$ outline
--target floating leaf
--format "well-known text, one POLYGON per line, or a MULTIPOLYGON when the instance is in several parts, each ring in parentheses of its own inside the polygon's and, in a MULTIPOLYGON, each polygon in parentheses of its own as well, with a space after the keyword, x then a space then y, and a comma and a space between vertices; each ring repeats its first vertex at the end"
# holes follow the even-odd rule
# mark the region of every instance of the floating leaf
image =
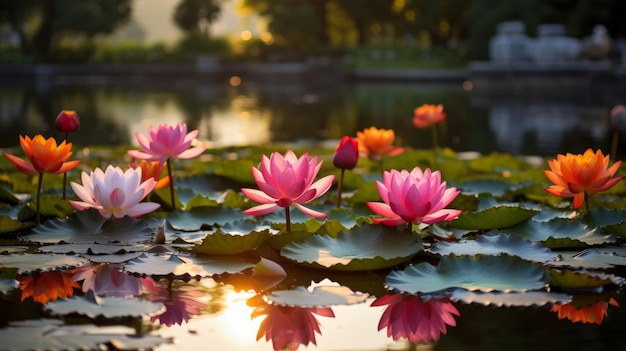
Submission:
POLYGON ((315 287, 312 291, 308 291, 305 287, 300 286, 293 290, 282 290, 274 291, 266 298, 273 303, 278 305, 307 308, 320 307, 327 307, 335 305, 349 305, 364 302, 369 296, 369 294, 360 292, 353 292, 350 288, 342 286, 321 286, 315 287))
POLYGON ((571 261, 576 262, 580 260, 584 262, 591 262, 599 265, 603 268, 606 268, 606 265, 613 266, 626 266, 626 248, 622 247, 605 247, 603 248, 594 248, 585 250, 573 256, 571 261))
POLYGON ((336 238, 326 235, 315 235, 301 243, 291 243, 281 248, 281 255, 296 262, 317 267, 322 267, 337 270, 366 270, 379 269, 393 266, 405 261, 421 250, 423 246, 416 237, 407 232, 399 231, 393 228, 377 225, 364 225, 345 232, 340 232, 336 238))
POLYGON ((460 289, 456 289, 451 294, 451 300, 456 302, 471 303, 495 307, 521 307, 542 306, 550 304, 565 304, 572 301, 572 297, 568 294, 538 291, 512 292, 505 293, 499 292, 491 292, 469 291, 460 289))
POLYGON ((491 179, 477 179, 459 184, 458 187, 463 193, 470 195, 477 195, 482 193, 486 193, 496 197, 500 197, 505 195, 508 191, 512 191, 521 186, 518 184, 512 184, 505 182, 501 180, 491 179))
POLYGON ((55 245, 48 245, 39 247, 37 252, 46 253, 71 254, 85 254, 94 255, 117 254, 121 254, 135 252, 142 252, 148 250, 150 247, 146 245, 135 244, 131 245, 125 244, 59 244, 55 245))
POLYGON ((104 218, 95 210, 89 210, 77 212, 66 219, 55 219, 49 220, 39 226, 32 229, 32 234, 22 237, 25 240, 42 243, 57 243, 61 242, 72 243, 98 243, 142 241, 152 241, 153 230, 148 227, 146 222, 141 219, 126 217, 120 219, 114 218, 108 219, 104 218))
POLYGON ((55 315, 77 314, 86 316, 93 319, 100 317, 111 319, 112 318, 152 316, 164 311, 164 307, 162 304, 136 298, 132 299, 113 297, 104 297, 96 296, 91 290, 83 296, 74 296, 70 298, 47 303, 45 309, 55 315))
POLYGON ((513 205, 499 205, 499 206, 488 208, 480 211, 472 212, 464 212, 456 219, 449 222, 449 225, 456 228, 484 230, 498 229, 510 227, 520 223, 530 218, 539 213, 539 210, 520 207, 513 205))
POLYGON ((507 292, 514 291, 523 291, 543 288, 546 282, 544 268, 539 264, 517 258, 513 256, 505 255, 501 256, 485 256, 476 258, 468 256, 446 256, 442 257, 437 267, 425 262, 410 266, 402 271, 394 271, 387 276, 386 281, 388 287, 412 294, 423 293, 432 293, 455 288, 461 288, 472 291, 477 290, 488 292, 495 290, 507 292))
POLYGON ((597 228, 591 228, 579 221, 574 221, 562 218, 555 218, 546 222, 538 222, 531 220, 514 227, 503 229, 505 233, 515 234, 532 241, 540 241, 545 246, 552 248, 586 247, 589 245, 600 245, 615 242, 615 237, 598 232, 597 228))
POLYGON ((538 243, 534 243, 514 235, 501 234, 501 233, 494 234, 490 232, 479 236, 476 240, 466 240, 458 242, 438 242, 436 246, 427 250, 433 253, 441 255, 494 255, 505 254, 518 256, 524 259, 542 262, 552 261, 557 259, 558 255, 547 248, 538 243))
POLYGON ((46 255, 34 254, 14 254, 10 255, 0 255, 0 267, 18 268, 18 274, 25 274, 40 271, 54 270, 74 268, 81 265, 89 263, 89 260, 76 256, 50 254, 46 255))
POLYGON ((203 267, 193 263, 189 259, 173 254, 155 254, 143 253, 142 255, 130 261, 124 266, 124 270, 130 273, 147 276, 154 276, 161 277, 165 276, 188 277, 204 277, 208 276, 207 272, 203 268, 203 267))
POLYGON ((12 233, 22 231, 32 227, 33 225, 29 223, 24 223, 18 220, 12 218, 6 215, 2 215, 4 216, 0 216, 0 233, 12 233))
POLYGON ((206 236, 203 240, 201 244, 194 244, 193 251, 204 254, 214 254, 231 255, 238 254, 250 251, 259 246, 270 237, 269 225, 259 226, 255 221, 248 219, 233 222, 224 226, 215 232, 206 236))
POLYGON ((86 324, 63 326, 63 321, 48 319, 33 320, 10 322, 9 326, 0 330, 0 336, 2 340, 2 349, 7 350, 98 350, 109 344, 115 345, 116 350, 152 349, 160 344, 172 341, 153 335, 137 335, 134 328, 122 326, 99 326, 86 324))
POLYGON ((197 207, 187 211, 176 211, 169 213, 167 218, 174 229, 186 231, 196 231, 204 228, 205 227, 220 226, 230 222, 244 218, 244 216, 241 212, 241 210, 222 207, 197 207))
POLYGON ((590 214, 591 222, 601 227, 609 233, 616 235, 623 238, 626 238, 626 211, 620 210, 611 210, 604 208, 598 209, 593 209, 590 214))
POLYGON ((624 282, 624 279, 611 274, 587 271, 574 271, 567 269, 551 269, 549 272, 551 278, 550 282, 550 286, 568 289, 588 289, 599 288, 608 285, 618 285, 624 282))

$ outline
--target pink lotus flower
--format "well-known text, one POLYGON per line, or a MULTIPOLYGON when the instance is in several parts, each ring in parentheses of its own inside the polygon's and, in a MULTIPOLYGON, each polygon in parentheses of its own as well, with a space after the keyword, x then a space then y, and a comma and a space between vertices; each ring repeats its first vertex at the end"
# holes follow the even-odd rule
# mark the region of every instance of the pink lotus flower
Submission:
POLYGON ((148 130, 148 138, 138 132, 135 133, 136 138, 143 151, 133 150, 129 150, 128 153, 132 158, 143 159, 149 161, 158 161, 163 164, 170 158, 176 158, 187 159, 195 157, 201 154, 207 148, 203 145, 198 145, 191 148, 193 142, 198 134, 198 129, 187 133, 187 124, 178 124, 174 126, 163 124, 157 127, 150 126, 148 130))
POLYGON ((406 338, 412 343, 418 343, 423 341, 427 343, 438 340, 441 334, 446 334, 447 330, 447 326, 456 326, 456 321, 453 315, 460 316, 459 311, 448 300, 422 300, 419 296, 396 293, 385 295, 372 302, 371 306, 381 306, 388 305, 384 311, 378 325, 378 331, 387 327, 387 335, 392 337, 394 341, 400 338, 406 338))
POLYGON ((161 205, 151 202, 141 202, 150 191, 155 187, 156 182, 152 177, 141 183, 141 168, 131 169, 124 171, 118 167, 108 166, 105 172, 97 168, 89 174, 82 172, 81 177, 82 185, 71 181, 71 186, 76 194, 82 201, 69 201, 78 210, 84 210, 88 208, 96 208, 102 216, 108 218, 112 217, 121 218, 127 215, 131 217, 137 217, 155 210, 161 205))
POLYGON ((329 175, 313 183, 315 178, 321 167, 322 162, 317 163, 317 156, 313 156, 310 160, 307 152, 298 159, 293 151, 288 150, 284 156, 276 152, 272 153, 270 158, 264 155, 258 168, 252 167, 253 176, 260 190, 254 189, 242 188, 242 193, 252 200, 263 204, 246 210, 244 214, 259 216, 265 215, 275 211, 282 206, 287 210, 287 230, 290 231, 289 214, 289 207, 293 204, 304 213, 310 216, 318 218, 326 218, 326 214, 310 209, 302 205, 322 196, 331 186, 335 176, 329 175))
POLYGON ((252 298, 248 303, 256 305, 251 317, 253 319, 262 315, 266 315, 265 319, 261 322, 257 336, 257 340, 261 339, 264 335, 267 341, 272 340, 274 350, 283 350, 287 348, 291 350, 296 350, 301 344, 307 346, 310 342, 316 346, 315 332, 321 334, 319 323, 314 314, 327 317, 334 317, 334 313, 330 307, 323 307, 307 308, 288 306, 283 306, 265 303, 262 299, 258 299, 252 298))
POLYGON ((131 150, 127 152, 131 157, 149 161, 158 161, 162 164, 167 163, 168 176, 170 181, 170 188, 171 208, 176 210, 176 202, 175 198, 173 178, 170 158, 176 158, 187 159, 195 157, 201 154, 207 148, 203 145, 198 145, 191 147, 194 140, 198 134, 198 129, 187 133, 187 124, 178 124, 174 126, 163 124, 157 127, 151 126, 150 125, 147 138, 136 131, 135 135, 143 151, 131 150))
POLYGON ((447 182, 441 182, 440 172, 427 169, 424 172, 418 166, 409 173, 406 169, 401 171, 393 170, 383 172, 383 183, 376 181, 377 189, 384 203, 376 202, 368 202, 367 204, 371 210, 385 218, 373 218, 373 222, 391 226, 395 226, 405 223, 422 224, 434 224, 439 222, 452 220, 458 217, 462 211, 444 208, 460 193, 455 187, 446 189, 447 182))
POLYGON ((142 291, 143 281, 150 278, 139 278, 122 271, 123 264, 111 264, 101 263, 99 264, 91 264, 78 267, 71 280, 75 282, 82 281, 82 291, 86 293, 91 290, 97 295, 101 296, 118 297, 130 297, 140 295, 142 291))

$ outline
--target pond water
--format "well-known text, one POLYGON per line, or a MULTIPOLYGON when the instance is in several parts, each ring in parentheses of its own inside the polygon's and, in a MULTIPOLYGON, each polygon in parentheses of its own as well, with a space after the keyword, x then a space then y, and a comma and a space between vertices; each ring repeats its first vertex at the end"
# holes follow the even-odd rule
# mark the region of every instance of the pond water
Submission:
MULTIPOLYGON (((626 344, 626 295, 621 287, 626 253, 603 253, 600 268, 581 269, 588 289, 546 291, 534 288, 508 293, 465 295, 452 289, 443 294, 397 295, 387 289, 387 275, 403 266, 366 271, 330 271, 293 263, 267 247, 259 254, 280 264, 288 274, 281 282, 249 281, 254 259, 244 255, 232 261, 223 257, 198 263, 183 253, 169 256, 168 250, 188 248, 208 234, 203 221, 182 210, 166 215, 179 229, 169 229, 167 246, 147 249, 142 240, 154 233, 161 222, 151 218, 144 223, 124 222, 109 226, 104 241, 126 233, 138 239, 120 249, 114 239, 107 245, 86 244, 80 230, 94 222, 90 214, 74 214, 74 223, 52 218, 26 240, 46 239, 38 249, 51 261, 0 261, 0 333, 8 349, 28 349, 19 345, 41 345, 51 349, 78 349, 101 334, 112 334, 117 341, 106 344, 109 350, 121 345, 137 345, 137 349, 172 350, 240 350, 305 349, 341 351, 355 350, 621 350, 626 344), (313 301, 334 301, 319 309, 288 305, 284 296, 267 298, 280 304, 272 306, 250 291, 264 285, 285 291, 297 288, 315 295, 313 301), (98 307, 93 311, 80 291, 96 291, 108 296, 140 296, 131 307, 98 307), (392 338, 390 328, 413 328, 426 341, 418 344, 392 338), (374 300, 394 296, 394 314, 385 317, 389 301, 376 306, 374 300), (159 337, 156 341, 127 337, 135 332, 159 337), (333 290, 334 283, 350 289, 353 294, 333 290), (13 339, 31 337, 35 343, 13 343, 13 339), (172 265, 188 263, 182 272, 172 265), (20 267, 27 275, 5 267, 20 267), (104 319, 99 313, 110 313, 116 316, 104 319), (167 264, 172 273, 158 271, 167 264), (86 323, 98 325, 100 329, 85 327, 86 323), (109 263, 110 257, 126 264, 109 263), (48 267, 63 267, 58 272, 48 267), (126 329, 106 329, 121 326, 126 329)), ((507 152, 516 155, 551 155, 567 152, 582 152, 588 147, 608 149, 612 133, 608 117, 610 108, 620 102, 620 95, 578 90, 571 94, 486 94, 468 84, 363 83, 331 86, 246 82, 237 86, 214 84, 97 85, 46 85, 0 86, 0 148, 17 147, 19 134, 59 135, 54 129, 55 115, 62 109, 75 109, 81 117, 81 131, 70 137, 76 145, 137 145, 133 133, 144 133, 149 125, 183 122, 200 131, 199 139, 209 146, 221 147, 286 143, 301 145, 324 143, 372 126, 395 129, 399 144, 418 149, 431 147, 431 132, 412 128, 411 119, 414 108, 424 103, 443 103, 448 117, 441 134, 441 144, 456 151, 507 152)), ((225 195, 195 178, 180 186, 181 198, 201 194, 211 199, 225 195)), ((33 251, 9 240, 1 242, 2 254, 33 251)), ((13 219, 21 211, 16 204, 3 206, 0 211, 13 219)), ((573 251, 599 243, 608 245, 620 241, 613 239, 574 246, 573 251)), ((484 275, 480 271, 467 270, 469 283, 484 275)), ((430 253, 422 254, 413 263, 434 261, 430 253)), ((576 227, 581 237, 594 237, 593 231, 576 227)), ((511 273, 527 273, 526 267, 511 273)), ((546 217, 553 215, 545 206, 546 217)))
POLYGON ((456 151, 501 152, 531 155, 551 155, 561 152, 582 152, 588 147, 608 149, 612 133, 609 123, 609 110, 623 99, 623 91, 595 91, 587 87, 576 87, 567 91, 547 89, 527 95, 514 90, 482 93, 480 87, 473 88, 471 83, 420 84, 400 83, 364 83, 328 85, 324 86, 288 83, 245 81, 237 86, 214 83, 143 84, 49 85, 0 85, 0 148, 16 146, 18 134, 42 134, 62 137, 54 129, 54 119, 61 109, 75 109, 81 117, 82 131, 71 140, 78 145, 107 145, 136 144, 133 132, 146 130, 149 125, 184 122, 192 129, 199 129, 199 139, 215 147, 277 143, 314 143, 330 139, 334 140, 371 126, 395 130, 399 144, 416 148, 428 148, 432 145, 430 130, 416 130, 411 123, 413 108, 425 103, 444 104, 448 119, 441 127, 440 144, 456 151))

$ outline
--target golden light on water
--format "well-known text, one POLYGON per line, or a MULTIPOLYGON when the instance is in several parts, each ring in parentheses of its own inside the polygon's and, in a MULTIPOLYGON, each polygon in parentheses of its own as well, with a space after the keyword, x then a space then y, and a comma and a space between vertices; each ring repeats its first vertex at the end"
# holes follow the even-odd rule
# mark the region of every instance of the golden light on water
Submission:
POLYGON ((220 325, 223 329, 223 333, 233 340, 249 342, 256 341, 256 337, 258 330, 263 318, 258 318, 252 319, 251 315, 254 308, 247 305, 246 301, 254 295, 250 293, 238 293, 231 291, 225 295, 226 308, 223 312, 220 325))

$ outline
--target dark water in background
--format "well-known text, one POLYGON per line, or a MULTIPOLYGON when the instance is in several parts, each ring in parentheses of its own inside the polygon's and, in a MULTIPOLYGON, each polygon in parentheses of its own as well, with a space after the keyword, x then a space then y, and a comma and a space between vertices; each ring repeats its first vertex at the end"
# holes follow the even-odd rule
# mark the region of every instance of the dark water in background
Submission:
POLYGON ((133 132, 145 133, 150 124, 185 122, 190 129, 200 129, 199 138, 217 147, 222 146, 292 142, 315 142, 342 137, 371 126, 396 130, 398 144, 419 148, 431 148, 431 130, 416 130, 411 123, 414 108, 424 103, 443 104, 448 117, 441 129, 440 144, 456 151, 507 152, 514 154, 550 155, 567 152, 581 152, 590 147, 609 151, 612 132, 609 123, 609 111, 615 104, 626 103, 626 94, 619 91, 598 91, 585 86, 565 91, 535 89, 527 93, 496 91, 459 83, 342 83, 317 86, 287 82, 257 82, 244 80, 238 87, 220 83, 98 84, 21 84, 0 84, 0 148, 17 146, 19 134, 63 137, 54 128, 54 120, 61 109, 74 109, 81 117, 81 130, 69 137, 77 145, 115 145, 136 143, 133 132))

